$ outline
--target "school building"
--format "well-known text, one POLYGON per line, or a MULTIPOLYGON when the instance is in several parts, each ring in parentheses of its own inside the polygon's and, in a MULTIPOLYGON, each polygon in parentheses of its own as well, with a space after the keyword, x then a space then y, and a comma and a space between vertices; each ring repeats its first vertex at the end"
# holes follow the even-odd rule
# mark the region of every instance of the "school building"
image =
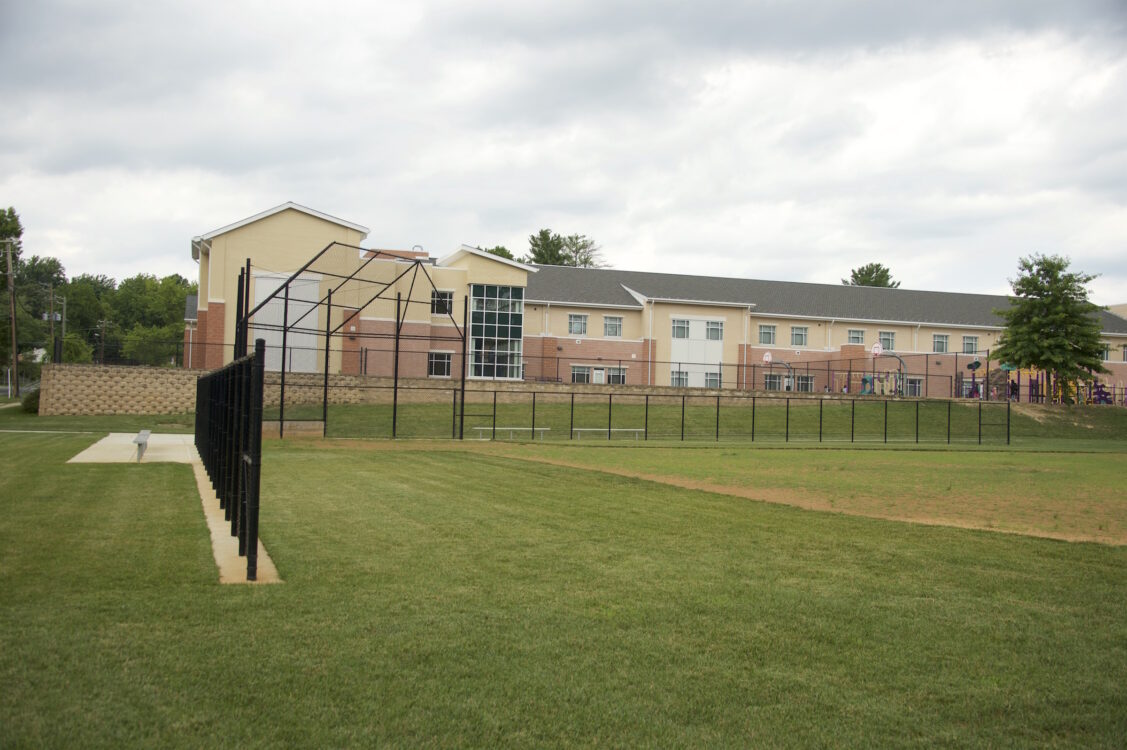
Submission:
MULTIPOLYGON (((368 228, 291 202, 193 238, 190 252, 199 265, 199 296, 185 329, 185 365, 209 370, 232 360, 239 273, 249 271, 243 291, 255 312, 250 337, 267 339, 269 369, 280 369, 284 348, 287 372, 322 372, 327 339, 329 373, 390 376, 397 365, 400 377, 457 380, 461 374, 465 330, 465 372, 472 379, 809 392, 875 390, 922 396, 963 396, 980 382, 1009 382, 986 357, 1003 332, 995 310, 1009 305, 1004 296, 833 285, 607 269, 525 265, 465 245, 437 259, 422 251, 362 248, 368 228)), ((1121 389, 1127 379, 1127 320, 1106 310, 1099 315, 1110 375, 1100 379, 1121 389)))

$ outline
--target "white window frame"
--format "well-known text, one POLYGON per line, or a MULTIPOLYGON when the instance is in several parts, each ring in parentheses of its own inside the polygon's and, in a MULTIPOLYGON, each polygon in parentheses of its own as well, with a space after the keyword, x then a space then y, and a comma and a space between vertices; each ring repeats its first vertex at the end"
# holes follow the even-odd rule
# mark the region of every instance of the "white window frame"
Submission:
POLYGON ((809 335, 809 326, 791 326, 791 345, 804 347, 808 345, 809 335))
POLYGON ((776 326, 768 324, 759 324, 759 344, 764 345, 775 345, 776 341, 776 326))
POLYGON ((688 372, 681 370, 671 370, 670 379, 671 387, 688 387, 688 372))
POLYGON ((864 329, 847 329, 847 344, 858 344, 863 345, 865 333, 864 329))
POLYGON ((905 395, 908 397, 922 397, 923 393, 923 378, 917 377, 906 377, 906 388, 905 395))
POLYGON ((671 339, 688 339, 690 335, 690 325, 688 319, 681 319, 675 318, 671 320, 671 339), (684 335, 677 335, 682 331, 684 335))
POLYGON ((783 377, 781 373, 764 373, 764 390, 769 391, 781 391, 783 387, 783 377))
POLYGON ((812 393, 814 390, 815 375, 800 374, 795 376, 795 390, 798 392, 805 392, 812 393))
POLYGON ((591 384, 591 366, 575 365, 571 365, 571 384, 591 384))
POLYGON ((976 335, 964 335, 962 338, 962 353, 967 354, 974 354, 978 352, 978 347, 979 337, 976 335))
POLYGON ((585 336, 587 333, 587 325, 588 315, 584 314, 576 314, 568 313, 568 334, 574 336, 585 336))
POLYGON ((706 340, 719 341, 723 341, 723 331, 724 325, 723 321, 706 321, 705 331, 706 333, 706 340))
POLYGON ((704 383, 706 388, 717 389, 721 388, 721 372, 706 372, 704 383))
POLYGON ((604 316, 604 337, 609 338, 622 338, 623 316, 604 316))
POLYGON ((889 351, 895 351, 895 331, 879 331, 878 336, 878 340, 884 350, 889 351))
POLYGON ((933 334, 933 353, 947 353, 948 351, 949 336, 946 334, 933 334))
POLYGON ((606 370, 606 380, 607 384, 618 385, 626 385, 626 367, 608 367, 606 370))
POLYGON ((427 378, 441 378, 450 379, 452 371, 452 352, 446 351, 428 351, 427 370, 427 378), (445 362, 445 374, 439 374, 435 373, 435 365, 440 362, 445 362))
POLYGON ((431 316, 448 316, 453 314, 453 298, 454 292, 450 290, 432 289, 431 300, 431 316), (440 302, 444 305, 445 309, 436 309, 440 302))
POLYGON ((1104 348, 1102 354, 1102 361, 1109 362, 1111 361, 1111 344, 1104 344, 1104 348))

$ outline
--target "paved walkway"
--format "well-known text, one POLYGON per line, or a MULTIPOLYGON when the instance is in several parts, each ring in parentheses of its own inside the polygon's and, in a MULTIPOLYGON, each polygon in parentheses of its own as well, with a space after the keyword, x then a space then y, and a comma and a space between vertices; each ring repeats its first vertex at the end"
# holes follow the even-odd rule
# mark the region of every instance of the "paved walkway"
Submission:
MULTIPOLYGON (((192 464, 211 538, 214 558, 218 568, 221 583, 242 583, 261 584, 282 582, 260 539, 258 543, 257 581, 246 582, 246 560, 238 555, 238 539, 230 535, 230 523, 225 520, 223 511, 194 445, 193 435, 153 433, 149 439, 148 446, 140 463, 168 462, 192 464)), ((137 447, 132 441, 136 433, 112 433, 70 459, 67 463, 133 463, 137 461, 137 447)))

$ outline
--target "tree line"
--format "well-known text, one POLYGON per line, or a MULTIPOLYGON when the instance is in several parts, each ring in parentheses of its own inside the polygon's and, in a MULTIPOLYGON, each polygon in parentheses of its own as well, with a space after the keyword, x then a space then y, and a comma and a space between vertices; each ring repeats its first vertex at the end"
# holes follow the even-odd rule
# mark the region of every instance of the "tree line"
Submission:
MULTIPOLYGON (((151 365, 178 364, 181 355, 186 297, 196 293, 197 284, 175 273, 162 278, 143 273, 118 281, 103 274, 83 274, 69 278, 62 263, 54 257, 24 256, 22 244, 23 228, 15 208, 0 209, 0 240, 11 239, 17 346, 22 368, 35 369, 30 355, 42 348, 50 358, 52 350, 52 337, 61 338, 63 362, 82 363, 111 359, 151 365)), ((11 337, 10 306, 6 304, 1 327, 0 355, 6 365, 11 361, 11 337)), ((0 262, 4 275, 5 302, 9 302, 8 295, 7 260, 6 256, 0 262)))

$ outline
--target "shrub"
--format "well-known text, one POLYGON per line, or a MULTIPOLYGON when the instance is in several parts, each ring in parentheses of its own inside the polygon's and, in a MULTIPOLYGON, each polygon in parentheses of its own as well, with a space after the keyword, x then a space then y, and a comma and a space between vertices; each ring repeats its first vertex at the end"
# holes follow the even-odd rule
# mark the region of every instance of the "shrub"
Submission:
POLYGON ((22 398, 22 410, 29 413, 37 414, 39 410, 40 392, 38 388, 26 393, 22 398))

